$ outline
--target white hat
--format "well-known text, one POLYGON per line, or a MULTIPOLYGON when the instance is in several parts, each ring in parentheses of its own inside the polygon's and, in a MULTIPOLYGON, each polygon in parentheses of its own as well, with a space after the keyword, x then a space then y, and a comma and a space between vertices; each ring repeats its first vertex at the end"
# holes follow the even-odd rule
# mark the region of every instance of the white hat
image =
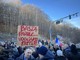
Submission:
POLYGON ((40 48, 42 45, 42 43, 40 41, 38 45, 39 45, 40 48))
POLYGON ((61 50, 57 50, 57 56, 63 56, 63 52, 61 50))

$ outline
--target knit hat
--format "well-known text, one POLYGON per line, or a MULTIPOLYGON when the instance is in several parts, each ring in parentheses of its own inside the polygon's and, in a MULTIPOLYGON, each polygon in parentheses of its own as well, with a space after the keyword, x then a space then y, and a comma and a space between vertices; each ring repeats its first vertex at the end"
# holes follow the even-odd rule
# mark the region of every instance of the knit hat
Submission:
POLYGON ((57 50, 57 56, 63 56, 63 52, 61 50, 57 50))
POLYGON ((46 54, 48 50, 45 46, 40 46, 42 47, 38 48, 37 52, 39 53, 37 54, 45 55, 46 54))
POLYGON ((36 58, 39 56, 37 52, 36 51, 32 53, 33 57, 36 58))
POLYGON ((71 53, 76 54, 78 53, 76 46, 72 44, 71 47, 71 53))

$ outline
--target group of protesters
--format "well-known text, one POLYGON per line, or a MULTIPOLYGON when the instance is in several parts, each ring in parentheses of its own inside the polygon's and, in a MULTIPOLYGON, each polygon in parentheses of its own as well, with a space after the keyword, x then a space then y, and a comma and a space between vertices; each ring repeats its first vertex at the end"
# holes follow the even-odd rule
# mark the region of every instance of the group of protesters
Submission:
POLYGON ((0 60, 80 60, 80 54, 76 47, 76 45, 74 44, 71 45, 65 44, 62 46, 60 46, 56 44, 48 44, 48 42, 40 41, 38 42, 38 46, 27 46, 21 47, 23 46, 18 46, 13 42, 6 42, 3 44, 0 43, 0 60))

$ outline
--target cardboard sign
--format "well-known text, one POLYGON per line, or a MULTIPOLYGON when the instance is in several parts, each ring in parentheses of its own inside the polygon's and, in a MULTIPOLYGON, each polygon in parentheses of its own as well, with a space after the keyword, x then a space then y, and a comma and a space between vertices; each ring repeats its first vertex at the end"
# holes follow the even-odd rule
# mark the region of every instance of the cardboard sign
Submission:
POLYGON ((36 46, 38 42, 38 26, 29 26, 23 25, 19 25, 18 28, 18 35, 17 39, 18 41, 18 45, 23 46, 36 46))

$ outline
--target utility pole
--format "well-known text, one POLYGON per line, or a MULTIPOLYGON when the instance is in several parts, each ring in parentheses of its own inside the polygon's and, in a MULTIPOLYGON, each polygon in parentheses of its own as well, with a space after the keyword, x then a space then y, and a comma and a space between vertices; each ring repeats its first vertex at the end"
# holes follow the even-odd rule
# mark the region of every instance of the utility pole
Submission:
POLYGON ((50 26, 49 30, 50 36, 50 44, 52 41, 52 28, 51 30, 52 26, 52 21, 50 21, 50 26))

